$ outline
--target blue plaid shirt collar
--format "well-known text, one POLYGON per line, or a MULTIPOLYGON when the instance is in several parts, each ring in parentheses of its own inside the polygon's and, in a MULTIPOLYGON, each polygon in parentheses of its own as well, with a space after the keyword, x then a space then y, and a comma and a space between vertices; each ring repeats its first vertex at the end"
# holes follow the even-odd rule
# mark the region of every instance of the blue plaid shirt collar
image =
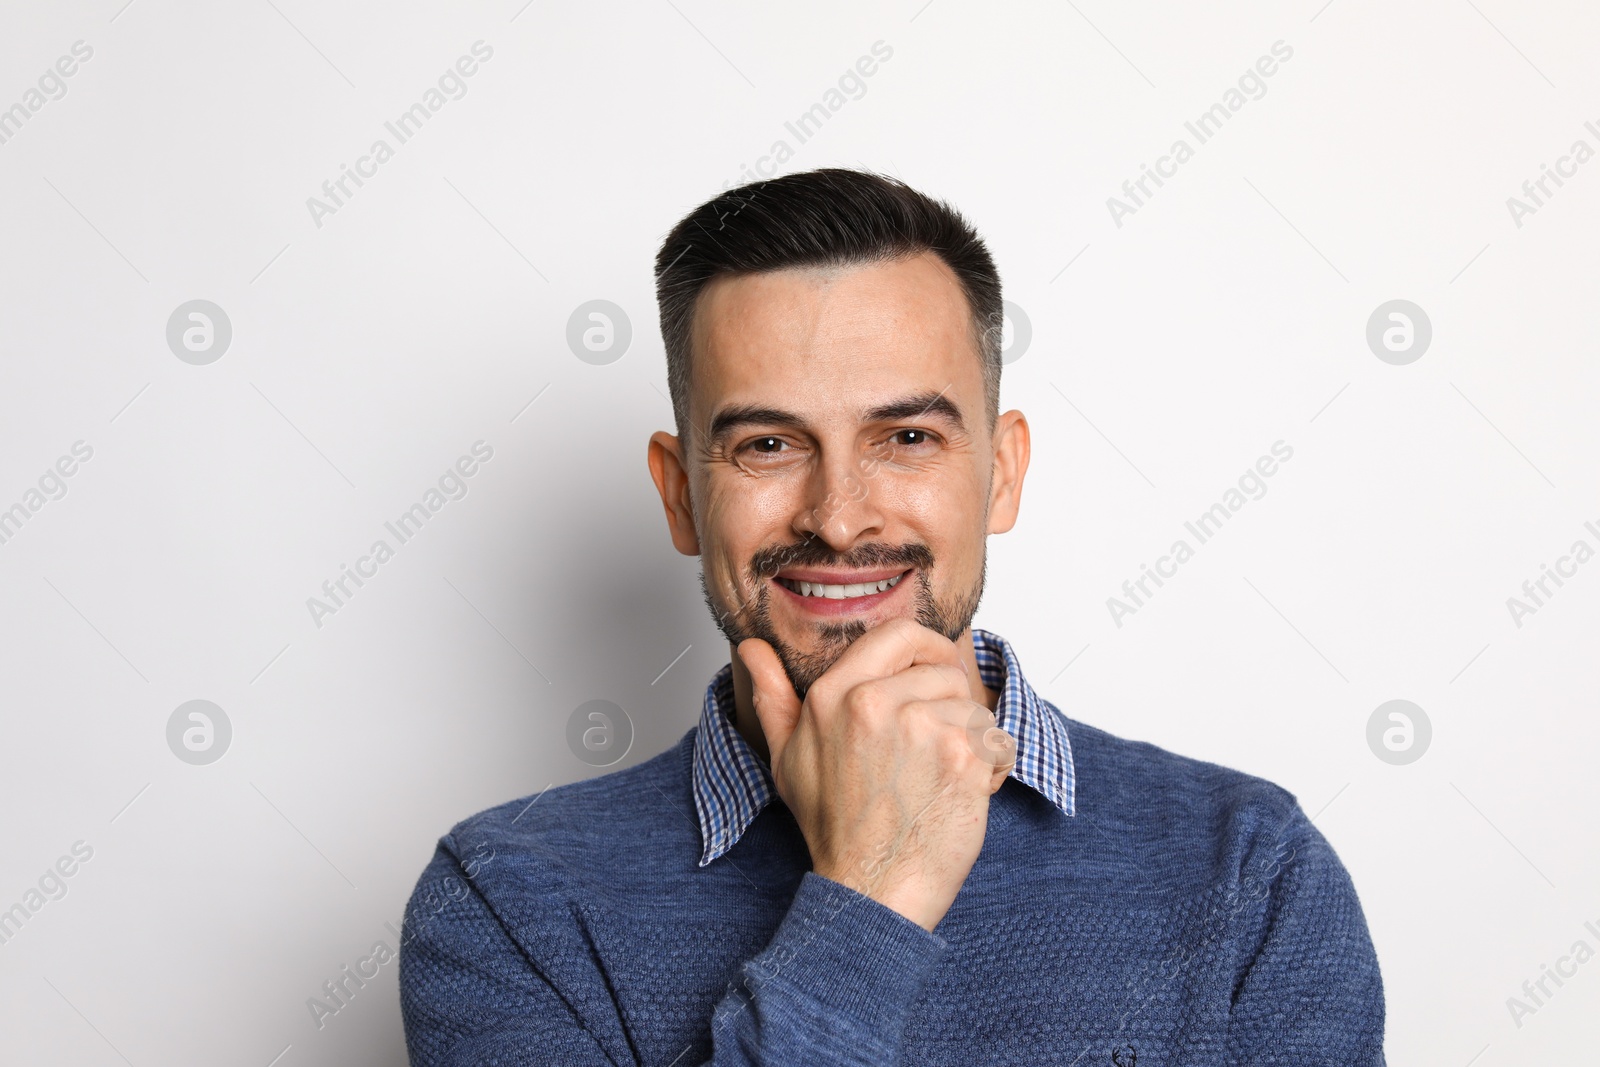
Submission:
MULTIPOLYGON (((777 797, 768 766, 753 751, 736 728, 731 663, 724 666, 708 685, 694 743, 692 785, 704 848, 699 864, 702 868, 730 849, 764 808, 777 797)), ((1016 738, 1018 757, 1010 776, 1034 789, 1069 816, 1074 814, 1074 766, 1065 717, 1036 694, 1024 677, 1010 644, 986 630, 972 629, 972 637, 982 681, 987 688, 1001 692, 996 711, 996 725, 1016 738)))

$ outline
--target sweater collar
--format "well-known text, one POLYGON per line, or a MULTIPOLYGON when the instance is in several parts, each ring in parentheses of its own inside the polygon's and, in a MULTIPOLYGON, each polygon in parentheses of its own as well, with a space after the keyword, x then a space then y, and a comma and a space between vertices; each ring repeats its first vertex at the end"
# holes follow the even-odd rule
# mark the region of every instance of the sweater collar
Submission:
MULTIPOLYGON (((777 798, 769 769, 736 729, 731 663, 723 667, 708 685, 694 741, 692 787, 703 843, 702 868, 729 850, 766 806, 777 798)), ((1003 638, 986 630, 972 629, 972 638, 983 685, 1000 693, 995 724, 1017 740, 1017 762, 1009 776, 1036 790, 1068 816, 1074 814, 1074 767, 1066 720, 1057 709, 1039 697, 1024 677, 1013 649, 1003 638)))

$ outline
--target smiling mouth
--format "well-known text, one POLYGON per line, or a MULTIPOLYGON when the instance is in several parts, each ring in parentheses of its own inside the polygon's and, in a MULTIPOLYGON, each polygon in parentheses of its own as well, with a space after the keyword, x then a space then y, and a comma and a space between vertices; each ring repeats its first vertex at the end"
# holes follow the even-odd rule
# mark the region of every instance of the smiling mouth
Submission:
POLYGON ((837 600, 848 600, 877 595, 895 587, 910 571, 875 582, 844 584, 829 584, 806 581, 798 581, 782 577, 776 579, 783 587, 800 596, 837 600))

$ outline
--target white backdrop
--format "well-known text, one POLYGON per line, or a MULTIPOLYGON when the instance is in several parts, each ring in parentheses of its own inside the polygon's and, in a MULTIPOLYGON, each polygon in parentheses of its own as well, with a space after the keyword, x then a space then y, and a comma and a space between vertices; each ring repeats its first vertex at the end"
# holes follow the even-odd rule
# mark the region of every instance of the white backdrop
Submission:
POLYGON ((728 656, 701 602, 695 562, 674 553, 644 463, 647 434, 671 426, 650 266, 661 237, 686 210, 742 176, 847 164, 890 172, 966 211, 992 244, 1013 308, 1003 402, 1029 414, 1036 447, 1018 529, 993 541, 981 624, 1013 641, 1036 686, 1073 718, 1271 778, 1296 793, 1353 872, 1385 970, 1391 1062, 1486 1066, 1593 1059, 1600 1005, 1600 940, 1595 636, 1600 618, 1600 381, 1592 322, 1600 203, 1600 14, 1588 5, 1472 0, 1189 5, 896 3, 765 6, 682 0, 592 6, 511 0, 444 5, 104 0, 86 4, 9 3, 0 17, 0 272, 0 685, 4 732, 0 852, 0 1062, 22 1064, 400 1064, 404 1057, 394 964, 375 960, 439 834, 480 808, 603 771, 568 747, 569 717, 588 700, 613 701, 634 724, 622 767, 662 752, 695 722, 704 685, 728 656), (589 300, 615 303, 609 351, 569 345, 569 322, 589 300), (1134 601, 1122 591, 1182 539, 1193 551, 1134 601), (378 973, 341 1005, 323 991, 349 967, 378 973), (1228 517, 1203 543, 1185 526, 1219 503, 1228 517), (1247 474, 1278 442, 1293 454, 1258 481, 1247 474))

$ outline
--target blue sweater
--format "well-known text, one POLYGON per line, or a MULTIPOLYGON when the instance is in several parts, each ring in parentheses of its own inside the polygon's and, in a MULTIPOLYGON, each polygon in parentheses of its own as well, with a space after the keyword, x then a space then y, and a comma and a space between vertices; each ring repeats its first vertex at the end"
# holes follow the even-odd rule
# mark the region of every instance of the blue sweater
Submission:
POLYGON ((441 840, 407 907, 400 956, 401 1003, 411 1061, 417 1067, 452 1065, 834 1065, 1162 1067, 1240 1063, 1353 1067, 1382 1063, 1383 997, 1376 957, 1353 886, 1331 847, 1285 791, 1265 781, 1070 722, 1076 768, 1076 815, 1069 817, 1028 786, 1009 778, 992 798, 983 851, 947 914, 933 933, 869 898, 809 871, 809 853, 792 815, 781 800, 766 807, 726 855, 705 868, 690 783, 694 729, 673 748, 637 766, 492 808, 457 825, 441 840))

